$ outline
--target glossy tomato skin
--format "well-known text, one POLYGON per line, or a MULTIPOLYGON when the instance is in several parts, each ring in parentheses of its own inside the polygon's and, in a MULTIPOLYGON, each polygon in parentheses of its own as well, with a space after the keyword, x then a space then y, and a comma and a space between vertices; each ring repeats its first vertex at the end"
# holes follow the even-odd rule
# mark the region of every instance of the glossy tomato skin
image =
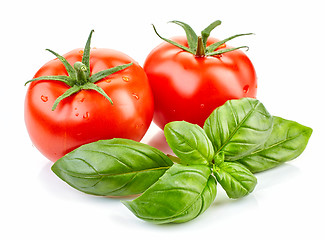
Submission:
MULTIPOLYGON (((64 83, 57 81, 48 81, 44 80, 32 82, 29 86, 25 100, 25 122, 30 137, 33 143, 42 154, 52 161, 55 161, 74 149, 84 144, 103 139, 109 139, 117 137, 131 139, 136 141, 140 141, 146 132, 152 120, 153 112, 153 96, 145 73, 141 66, 128 56, 118 51, 107 49, 91 49, 90 54, 90 70, 91 74, 116 66, 133 62, 133 65, 121 71, 115 73, 95 83, 102 88, 113 101, 113 105, 102 95, 93 90, 82 90, 61 101, 54 111, 51 110, 55 100, 70 87, 64 83)), ((34 77, 53 75, 68 75, 63 65, 57 58, 42 66, 34 77)), ((82 61, 83 49, 76 49, 64 55, 63 55, 72 66, 77 61, 82 61)))
MULTIPOLYGON (((255 70, 249 58, 240 50, 225 53, 220 56, 198 57, 171 44, 164 42, 151 51, 144 64, 144 69, 148 77, 154 96, 155 107, 154 116, 154 121, 162 130, 167 122, 184 120, 202 126, 207 118, 216 107, 223 105, 228 99, 237 99, 245 97, 256 97, 257 87, 257 79, 255 70)), ((171 40, 188 47, 186 37, 176 37, 171 40)), ((218 40, 214 38, 208 38, 207 47, 218 40)))

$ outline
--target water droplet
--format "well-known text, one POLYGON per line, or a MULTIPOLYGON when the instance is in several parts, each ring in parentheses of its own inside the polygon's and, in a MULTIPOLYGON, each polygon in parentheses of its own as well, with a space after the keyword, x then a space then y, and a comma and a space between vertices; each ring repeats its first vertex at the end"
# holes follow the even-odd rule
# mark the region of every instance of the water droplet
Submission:
POLYGON ((84 102, 85 98, 82 98, 78 101, 80 102, 84 102))
POLYGON ((132 93, 132 96, 135 97, 136 100, 139 100, 139 96, 135 93, 132 93))
POLYGON ((142 123, 138 124, 136 124, 135 128, 138 129, 142 127, 143 127, 144 124, 142 123))
POLYGON ((245 85, 243 89, 244 94, 245 93, 248 93, 249 89, 249 85, 245 85))
POLYGON ((112 80, 110 79, 105 80, 106 83, 111 83, 112 80))
POLYGON ((200 104, 200 108, 202 109, 206 106, 204 104, 200 104))
POLYGON ((80 113, 75 113, 75 117, 76 115, 78 118, 79 114, 80 113))
POLYGON ((41 99, 43 102, 47 102, 48 101, 48 97, 43 95, 42 94, 41 99))
POLYGON ((128 82, 129 82, 129 77, 124 76, 122 77, 123 81, 128 82))
POLYGON ((84 119, 88 119, 89 117, 89 112, 85 112, 83 116, 84 119))

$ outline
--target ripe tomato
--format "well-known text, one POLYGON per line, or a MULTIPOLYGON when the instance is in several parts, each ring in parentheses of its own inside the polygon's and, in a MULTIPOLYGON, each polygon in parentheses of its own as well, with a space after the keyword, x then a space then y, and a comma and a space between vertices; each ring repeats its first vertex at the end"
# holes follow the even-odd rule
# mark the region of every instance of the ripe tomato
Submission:
MULTIPOLYGON (((195 52, 200 46, 196 46, 200 41, 189 44, 189 40, 184 36, 171 38, 171 42, 163 42, 151 51, 144 64, 144 69, 148 77, 153 92, 155 105, 154 116, 154 122, 162 129, 168 122, 184 120, 202 126, 207 118, 215 108, 224 104, 227 100, 248 97, 256 98, 257 86, 257 80, 255 70, 249 58, 240 49, 226 46, 225 42, 235 37, 248 34, 239 34, 223 41, 211 37, 207 38, 201 54, 196 55, 195 52), (213 44, 219 42, 217 49, 210 49, 210 52, 214 51, 218 51, 222 54, 213 55, 206 50, 213 44), (189 45, 192 45, 192 52, 180 48, 177 44, 189 49, 189 45)), ((173 22, 186 27, 188 36, 190 30, 188 25, 178 21, 173 22)), ((194 35, 193 39, 197 36, 192 32, 194 35)))
MULTIPOLYGON (((118 137, 140 141, 146 132, 151 122, 153 113, 153 99, 151 90, 145 73, 141 66, 128 56, 118 51, 100 48, 91 50, 86 48, 73 50, 62 56, 72 65, 82 60, 87 51, 89 55, 89 77, 93 76, 100 71, 132 62, 133 64, 102 79, 90 84, 91 88, 77 82, 73 87, 61 81, 41 80, 33 81, 29 86, 25 100, 25 122, 31 140, 41 153, 51 160, 55 161, 72 150, 84 144, 103 139, 108 139, 118 137), (58 102, 56 108, 54 103, 60 96, 80 84, 80 89, 58 102), (105 93, 99 93, 98 86, 105 93)), ((34 78, 45 76, 68 76, 67 70, 60 59, 54 59, 42 66, 36 74, 34 78)))

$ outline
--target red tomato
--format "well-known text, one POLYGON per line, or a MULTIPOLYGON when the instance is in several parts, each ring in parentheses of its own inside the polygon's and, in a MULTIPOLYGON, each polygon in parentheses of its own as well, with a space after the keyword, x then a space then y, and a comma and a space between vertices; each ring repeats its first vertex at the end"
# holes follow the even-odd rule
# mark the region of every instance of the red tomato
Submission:
MULTIPOLYGON (((118 137, 140 141, 146 132, 151 122, 153 113, 153 96, 145 72, 132 58, 118 51, 98 48, 90 50, 90 76, 100 71, 117 66, 134 62, 131 66, 110 75, 100 80, 95 83, 111 98, 113 104, 102 95, 93 90, 81 90, 64 99, 58 104, 56 109, 52 111, 52 107, 56 99, 70 88, 67 84, 57 81, 40 80, 31 83, 26 94, 25 105, 25 120, 28 132, 33 143, 41 153, 51 160, 55 161, 72 150, 84 144, 103 139, 108 139, 118 137)), ((58 58, 50 61, 40 68, 34 77, 60 75, 68 75, 67 70, 58 58)), ((83 49, 76 49, 62 56, 72 65, 76 62, 82 60, 83 54, 83 49)))
MULTIPOLYGON (((199 57, 167 42, 163 42, 154 49, 148 56, 144 65, 144 69, 148 77, 154 96, 155 109, 154 114, 154 121, 160 128, 164 128, 165 124, 172 121, 178 121, 183 120, 203 126, 206 119, 215 108, 224 104, 227 100, 248 97, 256 98, 257 86, 257 80, 254 68, 248 57, 240 50, 236 50, 213 56, 203 56, 199 57)), ((188 47, 188 43, 186 37, 176 37, 171 40, 184 46, 188 47)), ((208 38, 206 46, 208 46, 220 40, 214 38, 208 38)), ((223 44, 218 48, 231 48, 223 44)))

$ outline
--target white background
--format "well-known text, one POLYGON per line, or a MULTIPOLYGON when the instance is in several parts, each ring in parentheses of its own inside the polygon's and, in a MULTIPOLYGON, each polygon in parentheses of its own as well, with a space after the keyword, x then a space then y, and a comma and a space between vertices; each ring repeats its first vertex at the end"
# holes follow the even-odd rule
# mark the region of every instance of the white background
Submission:
MULTIPOLYGON (((125 1, 32 1, 4 1, 0 7, 1 44, 0 57, 1 64, 0 95, 0 125, 1 147, 0 182, 1 186, 0 209, 0 239, 137 239, 174 239, 184 238, 218 239, 324 239, 325 191, 324 127, 325 47, 325 22, 323 1, 310 0, 238 1, 170 1, 125 1), (49 48, 63 54, 75 48, 83 47, 91 29, 95 29, 91 46, 117 49, 127 54, 143 65, 146 56, 161 40, 154 34, 151 24, 155 24, 162 35, 168 37, 185 34, 180 27, 166 22, 173 20, 179 20, 190 24, 198 33, 211 22, 218 19, 224 23, 210 34, 218 39, 239 33, 254 32, 254 36, 247 36, 231 41, 232 46, 249 45, 250 49, 247 53, 255 66, 258 77, 258 99, 263 102, 271 114, 293 120, 313 128, 314 132, 304 153, 296 159, 275 169, 257 175, 258 185, 252 194, 240 200, 229 200, 220 188, 215 203, 202 215, 189 223, 158 226, 138 220, 118 199, 90 196, 74 190, 59 179, 50 170, 52 163, 41 155, 31 143, 24 125, 23 112, 25 94, 27 89, 24 85, 44 63, 52 59, 52 55, 43 49, 49 48)), ((153 124, 143 141, 158 146, 167 151, 161 131, 153 124)))

